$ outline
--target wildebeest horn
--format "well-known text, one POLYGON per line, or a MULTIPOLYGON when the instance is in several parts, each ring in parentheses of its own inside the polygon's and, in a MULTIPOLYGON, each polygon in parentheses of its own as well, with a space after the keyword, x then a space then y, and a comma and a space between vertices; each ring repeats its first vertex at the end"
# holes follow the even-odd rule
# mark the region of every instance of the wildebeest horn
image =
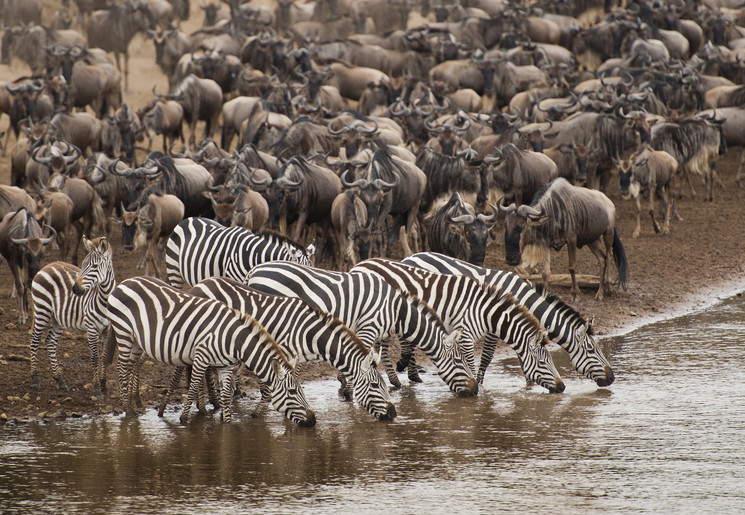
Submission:
POLYGON ((328 124, 327 127, 328 132, 332 135, 336 136, 347 133, 351 128, 346 124, 344 124, 341 129, 336 130, 332 128, 332 125, 335 120, 332 119, 328 124))
POLYGON ((11 242, 16 245, 24 245, 28 242, 29 238, 17 238, 12 235, 19 229, 21 229, 24 227, 22 225, 18 225, 11 231, 10 231, 9 235, 8 235, 11 242))
POLYGON ((474 222, 476 218, 472 215, 468 214, 464 214, 456 217, 448 216, 449 220, 453 223, 457 223, 470 224, 474 222))
POLYGON ((43 231, 48 228, 51 232, 51 236, 47 238, 41 238, 41 244, 44 246, 48 245, 53 242, 56 238, 57 234, 56 230, 52 227, 48 225, 45 224, 42 230, 43 231))
POLYGON ((378 189, 386 191, 390 190, 398 184, 398 178, 397 175, 393 182, 386 182, 381 179, 375 179, 372 184, 378 189))
POLYGON ((489 204, 493 212, 491 215, 480 214, 476 218, 487 224, 493 221, 496 217, 498 213, 498 211, 497 207, 492 204, 489 204))
POLYGON ((73 155, 65 156, 63 156, 64 161, 66 165, 69 165, 73 163, 79 158, 82 153, 78 147, 72 144, 70 144, 70 148, 72 149, 73 153, 73 155))
POLYGON ((389 108, 391 116, 409 116, 411 113, 411 109, 408 108, 399 96, 394 103, 389 108))
POLYGON ((517 212, 518 216, 536 218, 542 216, 543 212, 544 211, 540 210, 528 205, 524 204, 517 208, 517 212))
POLYGON ((493 164, 497 164, 503 161, 505 158, 503 154, 500 149, 495 149, 493 154, 483 158, 483 162, 488 165, 493 164))
POLYGON ((108 167, 108 171, 112 174, 122 177, 127 177, 133 174, 133 169, 128 167, 124 169, 126 170, 121 171, 117 169, 117 165, 121 158, 117 158, 111 162, 108 167))
POLYGON ((347 181, 346 176, 349 170, 345 170, 340 177, 340 179, 344 188, 348 188, 357 187, 364 188, 369 185, 369 181, 363 178, 352 182, 347 181))
POLYGON ((255 179, 255 169, 249 169, 249 179, 253 186, 268 186, 272 182, 272 178, 268 177, 264 179, 255 179))
POLYGON ((214 176, 210 176, 210 177, 207 182, 206 186, 209 190, 214 191, 220 191, 221 187, 219 186, 215 186, 214 183, 214 176))
POLYGON ((32 151, 31 156, 32 160, 36 161, 38 163, 43 165, 47 165, 51 162, 51 157, 49 157, 39 156, 39 152, 45 147, 40 146, 38 147, 32 151))
POLYGON ((507 107, 511 110, 513 110, 517 112, 513 115, 511 115, 506 112, 502 113, 502 117, 503 117, 507 120, 513 122, 519 117, 520 113, 520 109, 516 106, 515 106, 511 104, 507 107))
POLYGON ((444 126, 437 127, 432 125, 432 120, 431 118, 427 118, 424 122, 424 126, 426 130, 433 132, 441 133, 444 132, 445 128, 444 126))
POLYGON ((517 208, 515 203, 514 202, 507 206, 504 205, 505 196, 503 195, 498 199, 497 204, 499 210, 506 213, 510 213, 515 212, 517 208))

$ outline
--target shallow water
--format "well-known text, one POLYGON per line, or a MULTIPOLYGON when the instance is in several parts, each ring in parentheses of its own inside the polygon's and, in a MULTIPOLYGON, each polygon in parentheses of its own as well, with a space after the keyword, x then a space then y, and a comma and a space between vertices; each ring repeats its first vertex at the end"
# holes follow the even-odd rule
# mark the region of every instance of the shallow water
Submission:
POLYGON ((436 376, 427 374, 422 385, 408 386, 392 394, 400 416, 392 423, 376 422, 358 406, 339 401, 336 381, 320 381, 304 385, 319 422, 315 428, 297 428, 274 411, 259 420, 249 417, 255 401, 243 398, 235 405, 236 422, 222 425, 214 416, 199 417, 186 427, 178 423, 179 408, 171 409, 162 420, 152 411, 134 420, 110 416, 22 426, 0 431, 0 512, 168 513, 303 512, 341 513, 381 511, 403 513, 423 511, 516 512, 564 510, 571 512, 741 512, 745 504, 745 323, 745 299, 736 296, 701 313, 659 323, 601 342, 618 378, 610 388, 602 388, 570 371, 567 355, 558 348, 553 354, 568 386, 564 394, 552 395, 538 387, 526 387, 515 358, 495 360, 487 373, 485 386, 476 399, 456 399, 436 376))

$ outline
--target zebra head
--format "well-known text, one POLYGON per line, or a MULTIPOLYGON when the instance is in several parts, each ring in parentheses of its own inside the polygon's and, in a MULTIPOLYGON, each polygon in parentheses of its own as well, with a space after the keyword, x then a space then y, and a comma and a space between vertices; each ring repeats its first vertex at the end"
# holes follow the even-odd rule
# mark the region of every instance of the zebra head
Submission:
POLYGON ((307 266, 313 266, 313 258, 315 251, 315 241, 310 244, 307 249, 306 249, 299 245, 289 241, 282 242, 284 248, 289 255, 288 261, 307 266))
POLYGON ((386 384, 378 368, 381 361, 382 348, 377 354, 374 349, 370 349, 368 354, 361 364, 361 372, 354 382, 354 396, 358 403, 374 416, 377 420, 393 420, 397 415, 396 409, 393 403, 386 384))
POLYGON ((113 282, 114 272, 110 246, 106 237, 101 237, 90 240, 84 236, 83 241, 88 253, 83 261, 81 270, 79 272, 72 289, 73 293, 77 295, 83 295, 90 291, 93 287, 100 285, 109 285, 113 290, 113 282))
POLYGON ((594 332, 592 328, 592 319, 576 328, 573 339, 574 346, 568 349, 571 361, 576 369, 585 376, 595 381, 598 386, 603 387, 609 386, 614 382, 615 378, 610 362, 603 354, 594 337, 594 332))
POLYGON ((528 345, 527 352, 523 357, 518 352, 526 379, 532 381, 541 386, 547 389, 552 393, 560 393, 564 391, 565 386, 554 364, 547 347, 549 341, 547 331, 541 330, 535 333, 531 338, 528 345))
POLYGON ((460 342, 461 334, 461 330, 455 330, 444 338, 443 343, 444 352, 443 353, 444 362, 448 366, 438 366, 438 372, 442 378, 457 395, 462 397, 469 396, 475 396, 478 392, 478 384, 462 350, 460 342))
POLYGON ((276 410, 300 426, 311 427, 315 425, 316 421, 315 415, 308 403, 301 385, 298 381, 295 366, 298 358, 293 358, 289 365, 277 359, 272 360, 273 377, 270 384, 271 401, 276 410))

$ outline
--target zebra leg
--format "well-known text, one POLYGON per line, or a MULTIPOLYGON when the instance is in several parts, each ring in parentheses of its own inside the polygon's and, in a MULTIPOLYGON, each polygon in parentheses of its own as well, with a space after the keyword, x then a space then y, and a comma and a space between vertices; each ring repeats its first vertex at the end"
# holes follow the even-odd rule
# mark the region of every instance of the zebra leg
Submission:
POLYGON ((204 386, 206 370, 208 367, 205 359, 198 355, 194 359, 192 366, 191 380, 186 401, 184 405, 183 411, 180 417, 180 423, 187 423, 191 406, 196 400, 200 389, 204 386))
POLYGON ((98 331, 94 329, 92 330, 88 329, 88 342, 91 359, 91 363, 93 370, 93 385, 96 396, 98 400, 103 400, 103 395, 101 387, 101 380, 103 365, 102 361, 98 358, 100 357, 99 351, 100 343, 98 331))
POLYGON ((65 382, 62 376, 62 371, 57 358, 57 350, 58 340, 62 332, 62 327, 55 323, 53 323, 46 338, 46 345, 48 354, 50 359, 53 377, 57 383, 60 390, 68 391, 68 387, 65 382))
POLYGON ((234 384, 234 374, 232 368, 221 368, 215 371, 214 371, 217 376, 218 383, 221 385, 219 402, 222 413, 222 421, 228 423, 232 421, 232 403, 234 384))
POLYGON ((158 413, 158 417, 163 417, 166 406, 172 393, 178 386, 181 380, 185 367, 180 366, 175 369, 173 376, 169 385, 163 397, 159 406, 158 413))
POLYGON ((143 406, 140 394, 140 373, 142 364, 145 358, 141 356, 133 362, 131 375, 129 380, 130 388, 130 395, 134 400, 135 408, 143 409, 143 406))
POLYGON ((337 377, 341 385, 339 389, 339 392, 343 397, 345 401, 353 401, 353 384, 347 381, 346 376, 342 372, 338 372, 337 377))
POLYGON ((485 336, 480 361, 479 369, 477 375, 477 381, 479 384, 483 384, 483 380, 486 370, 491 362, 498 343, 499 339, 494 333, 487 333, 485 336))
POLYGON ((381 350, 381 361, 383 364, 386 373, 392 386, 398 389, 402 386, 392 365, 389 354, 389 339, 384 339, 379 342, 381 350))
POLYGON ((38 359, 37 355, 39 346, 44 332, 49 323, 47 319, 43 324, 38 309, 35 315, 33 328, 31 337, 30 352, 32 383, 32 389, 39 390, 41 389, 38 377, 38 359))
POLYGON ((257 417, 261 416, 266 410, 271 400, 271 393, 268 385, 263 382, 259 382, 260 395, 261 395, 259 403, 257 407, 252 416, 257 417))

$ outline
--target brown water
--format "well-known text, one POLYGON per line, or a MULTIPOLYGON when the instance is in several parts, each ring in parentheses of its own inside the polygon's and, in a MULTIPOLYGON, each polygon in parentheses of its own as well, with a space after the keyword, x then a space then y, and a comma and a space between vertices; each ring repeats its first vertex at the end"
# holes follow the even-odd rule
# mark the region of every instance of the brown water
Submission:
POLYGON ((494 362, 487 373, 485 387, 476 399, 455 398, 435 375, 426 375, 425 383, 393 392, 399 415, 393 423, 375 422, 362 408, 338 400, 336 381, 315 382, 304 386, 319 419, 316 428, 297 428, 274 412, 259 420, 249 417, 255 400, 238 401, 236 422, 225 426, 212 417, 199 418, 186 427, 178 423, 179 409, 170 410, 162 420, 152 411, 132 421, 112 416, 0 429, 0 512, 212 513, 269 512, 369 513, 539 511, 598 512, 743 512, 745 502, 745 299, 736 297, 701 313, 651 325, 629 334, 603 341, 604 351, 611 360, 618 380, 605 390, 571 372, 564 352, 557 349, 553 354, 566 380, 566 393, 552 396, 539 387, 526 388, 514 357, 494 362))

